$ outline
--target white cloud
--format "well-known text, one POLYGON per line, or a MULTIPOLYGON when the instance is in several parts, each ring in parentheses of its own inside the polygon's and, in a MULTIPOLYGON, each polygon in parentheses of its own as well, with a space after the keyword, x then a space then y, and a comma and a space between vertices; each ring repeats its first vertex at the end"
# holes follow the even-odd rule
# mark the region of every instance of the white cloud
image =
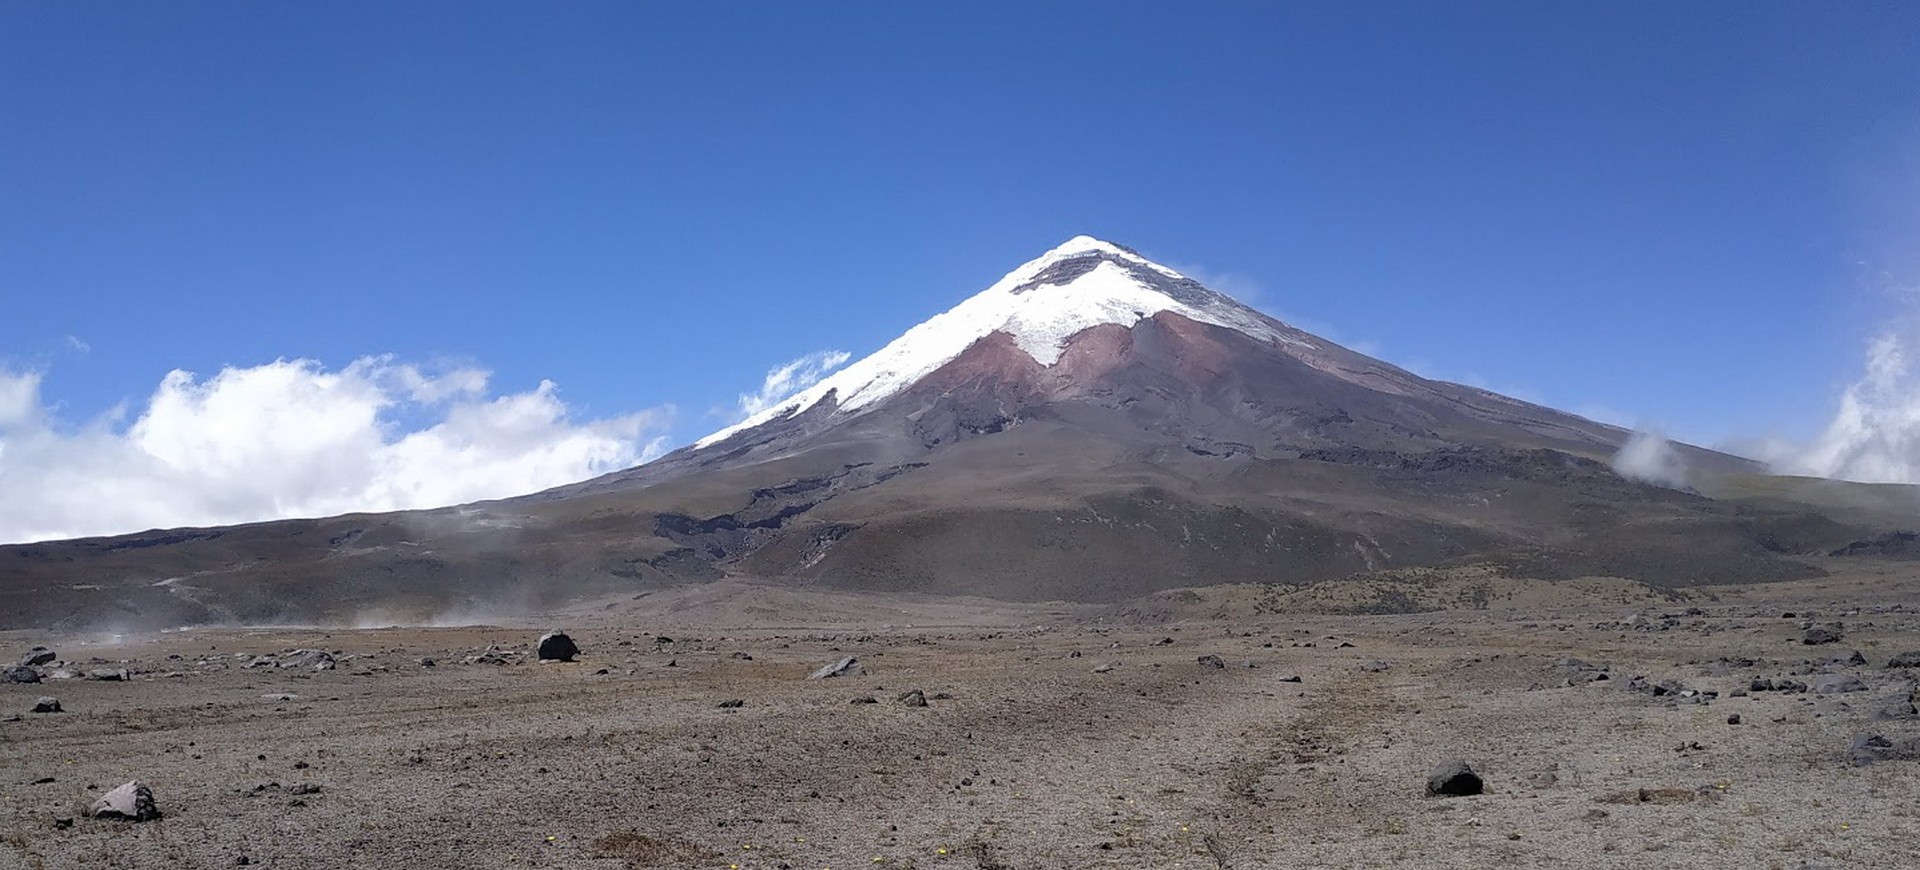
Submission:
POLYGON ((738 400, 737 419, 743 420, 776 405, 785 399, 811 386, 848 361, 851 354, 837 350, 824 350, 811 353, 768 370, 758 393, 740 394, 738 400))
POLYGON ((525 392, 491 396, 483 370, 428 371, 384 357, 367 357, 334 372, 311 360, 282 360, 253 367, 227 368, 204 380, 181 370, 167 374, 133 423, 121 427, 118 410, 75 428, 56 422, 40 398, 40 374, 0 371, 0 535, 0 541, 26 541, 192 525, 213 525, 291 517, 430 507, 526 493, 630 466, 663 453, 670 407, 605 419, 575 422, 551 381, 525 392), (401 415, 422 422, 408 428, 395 421, 401 415))
POLYGON ((1771 458, 1777 471, 1866 482, 1920 483, 1920 378, 1916 378, 1906 345, 1897 335, 1882 335, 1869 343, 1864 376, 1843 393, 1834 418, 1812 444, 1797 449, 1776 447, 1771 458))
POLYGON ((1672 488, 1687 487, 1687 469, 1683 458, 1668 439, 1657 430, 1643 430, 1635 432, 1622 447, 1612 461, 1612 468, 1622 476, 1642 482, 1672 488))
POLYGON ((12 373, 0 368, 0 431, 29 424, 39 416, 39 388, 41 376, 38 372, 12 373))

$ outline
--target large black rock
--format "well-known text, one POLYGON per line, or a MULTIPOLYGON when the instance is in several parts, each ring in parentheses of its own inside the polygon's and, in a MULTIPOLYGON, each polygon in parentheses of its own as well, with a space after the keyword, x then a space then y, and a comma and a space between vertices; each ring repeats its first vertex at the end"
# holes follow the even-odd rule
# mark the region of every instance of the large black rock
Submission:
POLYGON ((542 636, 537 645, 537 659, 544 661, 557 661, 568 662, 573 661, 580 651, 576 644, 567 634, 560 632, 553 632, 542 636))
POLYGON ((1468 796, 1481 794, 1484 789, 1483 779, 1463 760, 1453 758, 1438 765, 1429 776, 1426 787, 1428 796, 1468 796))

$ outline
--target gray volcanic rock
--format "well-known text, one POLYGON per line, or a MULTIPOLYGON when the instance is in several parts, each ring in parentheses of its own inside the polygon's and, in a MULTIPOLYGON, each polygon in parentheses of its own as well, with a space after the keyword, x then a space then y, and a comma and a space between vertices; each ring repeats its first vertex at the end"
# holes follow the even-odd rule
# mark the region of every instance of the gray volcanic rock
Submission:
POLYGON ((20 664, 26 666, 38 666, 51 664, 58 660, 57 653, 43 646, 35 646, 21 659, 20 664))
POLYGON ((1564 657, 1558 664, 1565 685, 1572 686, 1610 680, 1610 672, 1607 666, 1594 664, 1575 657, 1564 657))
POLYGON ((1857 650, 1849 650, 1844 653, 1836 654, 1831 656, 1821 665, 1828 668, 1839 667, 1856 667, 1868 664, 1864 654, 1857 650))
POLYGON ((1913 692, 1901 691, 1883 698, 1878 708, 1872 713, 1871 718, 1877 721, 1900 721, 1920 719, 1920 707, 1914 703, 1913 692))
POLYGON ((1817 694, 1827 694, 1861 692, 1866 691, 1868 687, 1859 678, 1845 674, 1826 674, 1815 677, 1811 684, 1811 690, 1817 694))
POLYGON ((808 679, 817 680, 838 677, 865 674, 864 668, 856 657, 846 657, 837 661, 824 666, 812 673, 808 679))
POLYGON ((327 670, 334 669, 336 665, 333 655, 327 651, 316 649, 297 649, 278 657, 276 664, 281 668, 301 668, 315 670, 327 670))
POLYGON ((1853 766, 1868 766, 1891 760, 1897 760, 1909 755, 1902 748, 1886 737, 1876 733, 1860 733, 1853 738, 1848 749, 1848 759, 1853 766))
POLYGON ((500 650, 495 646, 489 646, 488 648, 478 653, 463 658, 463 663, 470 665, 480 664, 493 665, 505 665, 514 662, 520 653, 500 650))
POLYGON ((1843 636, 1838 626, 1814 626, 1806 630, 1801 642, 1806 645, 1821 645, 1835 643, 1841 640, 1843 636))
POLYGON ((35 668, 24 665, 17 665, 0 669, 0 682, 11 683, 23 683, 28 684, 41 682, 42 674, 35 668))
POLYGON ((57 713, 62 712, 62 707, 59 701, 55 698, 48 696, 43 696, 35 700, 37 701, 30 712, 43 714, 48 713, 57 713))
POLYGON ((117 819, 141 822, 160 818, 161 814, 157 807, 152 790, 142 782, 134 779, 105 793, 91 805, 90 812, 91 817, 117 819))

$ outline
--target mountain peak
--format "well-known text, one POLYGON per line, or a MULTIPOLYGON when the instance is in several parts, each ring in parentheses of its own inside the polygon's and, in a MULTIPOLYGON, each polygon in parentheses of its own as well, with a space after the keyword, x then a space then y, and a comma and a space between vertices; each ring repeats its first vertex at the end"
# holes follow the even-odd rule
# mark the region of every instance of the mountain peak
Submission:
POLYGON ((1115 324, 1129 328, 1144 319, 1168 310, 1199 322, 1234 329, 1268 342, 1311 347, 1301 333, 1128 248, 1082 234, 1013 270, 989 288, 912 328, 886 346, 773 407, 694 442, 695 448, 707 447, 743 431, 802 412, 832 396, 842 414, 894 397, 989 335, 1004 332, 1041 366, 1053 366, 1069 338, 1096 325, 1115 324))
POLYGON ((1091 260, 1109 260, 1126 266, 1147 268, 1171 280, 1190 280, 1177 271, 1149 259, 1131 248, 1088 235, 1078 235, 1009 273, 1008 278, 1024 274, 1028 275, 1030 280, 1046 271, 1050 267, 1066 261, 1091 260))
POLYGON ((1091 236, 1082 234, 1073 237, 1040 257, 1036 261, 1054 260, 1087 253, 1103 253, 1130 259, 1143 263, 1150 262, 1136 251, 1121 245, 1091 236))

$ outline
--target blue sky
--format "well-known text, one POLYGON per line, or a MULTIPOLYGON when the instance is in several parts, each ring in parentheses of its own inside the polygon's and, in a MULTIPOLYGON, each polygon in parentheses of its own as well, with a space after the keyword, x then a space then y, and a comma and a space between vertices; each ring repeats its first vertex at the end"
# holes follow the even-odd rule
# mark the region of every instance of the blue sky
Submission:
MULTIPOLYGON (((1862 370, 1869 338, 1911 327, 1920 256, 1920 8, 1909 4, 1167 3, 357 3, 291 4, 18 2, 0 8, 0 367, 34 376, 38 425, 57 434, 132 426, 171 370, 196 375, 311 359, 307 376, 384 358, 383 373, 492 374, 473 401, 546 393, 567 421, 632 419, 635 437, 682 444, 714 428, 777 364, 830 348, 861 355, 1075 233, 1094 233, 1205 276, 1293 323, 1417 369, 1708 442, 1817 435, 1862 370)), ((444 407, 396 402, 380 412, 388 435, 437 420, 444 407)))

